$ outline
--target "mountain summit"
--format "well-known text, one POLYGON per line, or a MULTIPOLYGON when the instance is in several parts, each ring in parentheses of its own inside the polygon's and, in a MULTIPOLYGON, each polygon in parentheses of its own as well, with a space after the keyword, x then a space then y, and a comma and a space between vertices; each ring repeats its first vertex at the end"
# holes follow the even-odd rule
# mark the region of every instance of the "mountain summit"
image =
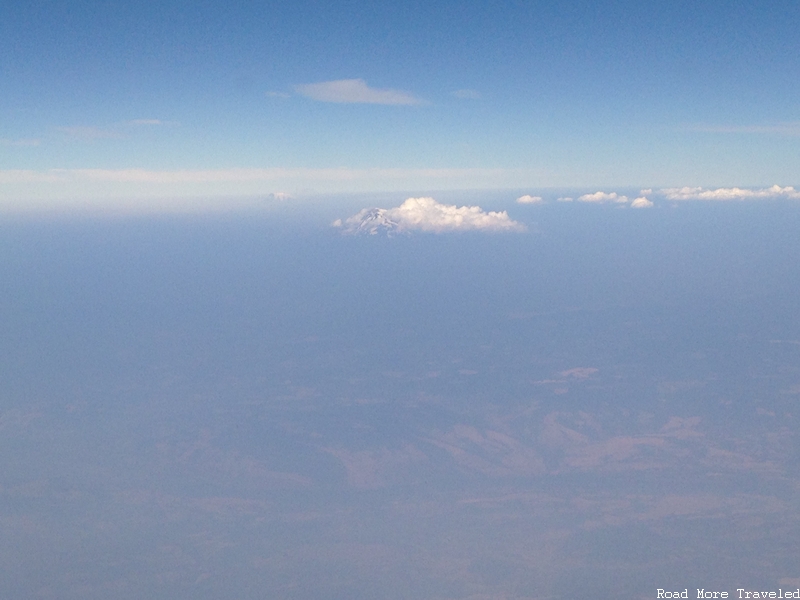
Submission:
POLYGON ((524 225, 510 219, 505 211, 499 212, 486 212, 478 206, 461 206, 441 204, 429 197, 407 198, 399 207, 386 209, 382 208, 367 208, 343 221, 339 219, 332 224, 336 227, 343 227, 343 233, 375 235, 379 233, 390 235, 397 232, 408 232, 417 231, 435 233, 441 233, 455 231, 489 231, 493 232, 512 231, 526 231, 524 225))

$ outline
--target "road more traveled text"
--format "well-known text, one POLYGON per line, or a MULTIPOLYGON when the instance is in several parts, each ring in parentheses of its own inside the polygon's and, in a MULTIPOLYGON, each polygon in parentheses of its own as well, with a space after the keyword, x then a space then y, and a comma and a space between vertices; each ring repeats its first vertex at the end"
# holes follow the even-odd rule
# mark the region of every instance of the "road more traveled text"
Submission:
MULTIPOLYGON (((727 599, 731 598, 742 599, 800 599, 800 587, 793 591, 784 591, 780 589, 776 591, 760 591, 748 590, 744 588, 737 588, 735 593, 724 591, 720 591, 708 590, 704 588, 696 588, 697 592, 696 599, 727 599)), ((687 588, 682 591, 669 591, 664 589, 658 588, 656 598, 661 599, 685 599, 692 598, 695 596, 690 596, 687 588)))

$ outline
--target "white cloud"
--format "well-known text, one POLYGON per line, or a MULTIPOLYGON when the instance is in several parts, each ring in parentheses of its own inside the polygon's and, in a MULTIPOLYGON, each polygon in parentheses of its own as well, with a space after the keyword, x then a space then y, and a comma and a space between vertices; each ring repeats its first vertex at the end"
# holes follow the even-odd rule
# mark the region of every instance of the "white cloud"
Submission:
POLYGON ((660 190, 668 200, 714 200, 718 201, 758 199, 767 198, 781 198, 800 199, 800 193, 792 187, 781 187, 776 184, 769 188, 757 189, 740 188, 736 187, 728 188, 707 189, 700 187, 669 188, 660 190))
POLYGON ((654 206, 653 202, 646 198, 647 197, 641 196, 643 197, 639 197, 632 201, 631 206, 633 208, 648 208, 654 206))
POLYGON ((556 200, 559 202, 572 202, 574 198, 570 197, 560 197, 556 200))
POLYGON ((600 191, 590 194, 585 194, 579 197, 578 200, 583 202, 602 203, 610 202, 621 203, 627 203, 628 199, 626 196, 619 196, 616 192, 608 193, 600 191))
POLYGON ((429 197, 409 198, 398 207, 387 209, 379 208, 365 209, 344 221, 338 220, 332 225, 343 228, 346 233, 364 233, 373 235, 383 231, 390 233, 418 231, 440 233, 455 231, 488 231, 492 232, 515 231, 525 231, 524 225, 510 219, 506 211, 498 212, 486 212, 478 206, 461 206, 441 204, 429 197))
POLYGON ((481 94, 477 90, 471 89, 460 89, 452 92, 452 95, 460 99, 481 99, 481 94))
POLYGON ((361 103, 391 105, 411 105, 420 104, 421 100, 406 92, 392 89, 379 89, 369 87, 363 79, 347 79, 308 84, 295 85, 294 88, 297 93, 318 101, 336 103, 361 103))
POLYGON ((516 199, 516 202, 522 204, 531 204, 542 203, 543 199, 539 196, 523 195, 516 199))

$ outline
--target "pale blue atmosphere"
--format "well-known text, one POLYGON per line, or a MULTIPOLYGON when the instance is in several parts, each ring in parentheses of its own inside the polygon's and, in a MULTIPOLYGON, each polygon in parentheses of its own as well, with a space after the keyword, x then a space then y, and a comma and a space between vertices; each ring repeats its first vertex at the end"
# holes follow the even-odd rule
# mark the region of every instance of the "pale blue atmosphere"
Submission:
POLYGON ((3 3, 0 15, 0 598, 48 600, 637 600, 667 598, 800 598, 800 268, 799 3, 361 3, 163 4, 3 3))
POLYGON ((516 599, 656 598, 657 589, 776 590, 800 587, 798 564, 800 464, 797 445, 800 387, 800 325, 797 308, 800 210, 783 200, 764 203, 685 204, 673 209, 625 210, 579 203, 536 206, 523 221, 528 231, 344 236, 320 218, 291 212, 200 217, 6 220, 0 228, 1 367, 0 594, 7 598, 105 599, 332 598, 516 599))
POLYGON ((523 2, 495 3, 431 2, 409 3, 301 2, 232 3, 92 3, 64 2, 5 3, 0 21, 0 180, 3 205, 16 204, 26 197, 53 199, 93 194, 105 197, 210 193, 206 185, 190 185, 210 170, 283 169, 302 171, 228 174, 210 190, 219 194, 242 194, 567 186, 759 186, 795 184, 800 142, 800 45, 796 33, 800 12, 797 2, 523 2), (111 170, 100 189, 83 170, 111 170), (123 173, 131 168, 150 173, 150 184, 123 173), (362 172, 371 169, 397 169, 392 178, 362 172), (183 173, 182 183, 165 183, 176 170, 183 173), (460 170, 431 176, 430 169, 460 170), (337 176, 322 169, 346 170, 337 176))

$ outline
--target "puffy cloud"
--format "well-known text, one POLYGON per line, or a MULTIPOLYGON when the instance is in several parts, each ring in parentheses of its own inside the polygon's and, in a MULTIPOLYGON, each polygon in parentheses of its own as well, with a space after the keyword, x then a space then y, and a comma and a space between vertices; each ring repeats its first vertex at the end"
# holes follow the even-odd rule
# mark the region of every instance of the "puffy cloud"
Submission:
POLYGON ((531 204, 542 203, 543 199, 539 196, 524 195, 517 198, 516 202, 520 204, 531 204))
POLYGON ((578 200, 583 202, 602 203, 610 202, 621 203, 627 203, 628 199, 626 196, 619 196, 616 192, 608 193, 600 191, 591 194, 585 194, 579 197, 578 200))
POLYGON ((440 204, 428 196, 419 198, 409 198, 398 207, 388 209, 378 208, 365 209, 343 221, 339 219, 332 224, 337 227, 343 227, 346 233, 364 233, 373 235, 383 231, 389 233, 418 231, 440 233, 454 231, 489 231, 493 232, 512 231, 525 231, 524 225, 510 219, 506 211, 498 212, 486 212, 478 206, 461 206, 440 204))
POLYGON ((782 198, 800 199, 800 193, 792 187, 781 187, 776 184, 769 188, 759 189, 737 188, 739 187, 727 188, 707 189, 700 187, 669 188, 660 190, 668 200, 716 200, 720 201, 733 200, 742 200, 768 198, 782 198))
POLYGON ((643 197, 639 197, 632 201, 631 206, 633 208, 648 208, 653 206, 653 202, 646 198, 647 197, 641 196, 643 197))
POLYGON ((570 197, 560 197, 556 200, 559 202, 572 202, 574 198, 570 197))
POLYGON ((421 100, 403 91, 391 89, 378 89, 369 87, 363 79, 346 79, 309 84, 303 84, 294 86, 295 91, 302 95, 318 101, 336 103, 360 103, 394 105, 411 105, 420 104, 421 100))

